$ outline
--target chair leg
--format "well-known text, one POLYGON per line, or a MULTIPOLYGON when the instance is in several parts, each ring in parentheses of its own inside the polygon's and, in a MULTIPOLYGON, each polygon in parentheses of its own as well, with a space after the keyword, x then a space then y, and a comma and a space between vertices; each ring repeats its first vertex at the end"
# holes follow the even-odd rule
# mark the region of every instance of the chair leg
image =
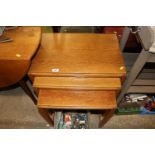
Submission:
POLYGON ((108 109, 110 110, 106 110, 106 111, 103 115, 103 119, 100 120, 99 124, 99 128, 101 128, 108 122, 115 112, 115 109, 108 109))
POLYGON ((121 92, 117 99, 117 103, 119 104, 122 99, 127 92, 129 88, 137 77, 143 67, 147 61, 150 55, 151 54, 147 51, 142 50, 133 66, 123 85, 121 92))
POLYGON ((23 79, 19 81, 19 84, 26 94, 31 98, 35 105, 37 102, 37 101, 35 97, 30 89, 27 84, 25 80, 23 79))

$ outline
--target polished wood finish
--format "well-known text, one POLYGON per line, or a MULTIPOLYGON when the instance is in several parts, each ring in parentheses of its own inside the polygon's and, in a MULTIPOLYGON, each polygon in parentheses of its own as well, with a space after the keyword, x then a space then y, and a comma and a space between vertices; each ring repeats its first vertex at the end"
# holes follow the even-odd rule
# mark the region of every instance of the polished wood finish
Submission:
POLYGON ((37 76, 72 76, 93 77, 120 77, 125 76, 126 72, 122 55, 121 53, 116 35, 112 34, 67 34, 55 33, 53 34, 47 33, 42 35, 42 39, 40 48, 33 62, 29 72, 29 76, 33 79, 32 77, 37 76), (57 71, 52 71, 55 70, 57 71))
POLYGON ((121 83, 119 78, 91 78, 67 77, 36 77, 34 81, 33 87, 38 88, 44 88, 61 89, 69 89, 86 90, 119 90, 121 87, 121 83))
POLYGON ((0 88, 9 86, 18 82, 24 77, 27 72, 30 65, 30 62, 27 60, 18 61, 16 60, 0 60, 0 88))
POLYGON ((10 85, 14 84, 21 80, 25 75, 27 72, 30 65, 31 59, 36 51, 40 42, 41 36, 41 31, 40 27, 18 27, 15 29, 6 31, 4 34, 4 36, 14 39, 13 40, 12 42, 2 43, 0 45, 0 88, 9 86, 10 85))
POLYGON ((41 35, 41 28, 39 27, 17 27, 16 29, 5 31, 4 36, 6 36, 14 40, 11 42, 5 43, 1 43, 0 46, 0 60, 30 60, 36 51, 37 47, 38 49, 38 44, 40 43, 41 35), (21 55, 20 56, 19 58, 17 54, 21 55))
POLYGON ((102 109, 115 109, 116 107, 116 96, 114 91, 91 91, 79 90, 81 91, 75 90, 60 90, 44 89, 40 89, 38 99, 38 107, 41 108, 61 109, 102 109))
POLYGON ((33 87, 38 90, 38 107, 48 109, 75 109, 79 110, 83 109, 88 110, 96 110, 109 111, 104 113, 106 114, 105 119, 100 122, 101 126, 106 122, 112 117, 112 112, 116 107, 116 93, 121 89, 121 83, 126 75, 126 71, 121 51, 120 50, 117 38, 115 34, 92 34, 70 33, 63 33, 55 34, 47 33, 42 35, 42 39, 40 47, 38 52, 32 63, 31 67, 28 74, 31 79, 33 83, 33 87))

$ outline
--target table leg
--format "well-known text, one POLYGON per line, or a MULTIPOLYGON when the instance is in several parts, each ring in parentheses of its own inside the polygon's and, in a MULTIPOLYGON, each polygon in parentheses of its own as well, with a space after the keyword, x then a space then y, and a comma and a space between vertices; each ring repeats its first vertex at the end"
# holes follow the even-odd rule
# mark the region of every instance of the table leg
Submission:
MULTIPOLYGON (((54 126, 54 121, 52 120, 55 120, 51 118, 49 113, 48 109, 38 108, 39 113, 41 114, 44 119, 48 122, 50 126, 54 126)), ((51 113, 52 117, 54 115, 54 111, 52 115, 51 113)))
POLYGON ((99 121, 99 128, 102 128, 110 119, 113 115, 115 111, 115 109, 108 109, 108 111, 107 109, 103 115, 102 114, 103 118, 99 121))
POLYGON ((19 84, 26 94, 31 98, 35 105, 36 103, 37 105, 37 101, 35 97, 30 89, 27 84, 25 80, 23 79, 19 81, 19 84))

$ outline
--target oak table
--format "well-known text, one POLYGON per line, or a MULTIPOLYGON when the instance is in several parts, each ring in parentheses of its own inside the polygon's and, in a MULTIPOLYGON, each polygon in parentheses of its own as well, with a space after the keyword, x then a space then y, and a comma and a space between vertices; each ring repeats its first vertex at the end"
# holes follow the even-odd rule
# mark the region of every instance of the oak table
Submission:
POLYGON ((35 103, 36 100, 30 90, 26 83, 23 79, 24 77, 27 73, 31 63, 32 58, 34 55, 39 45, 41 38, 41 28, 39 27, 18 27, 16 28, 11 30, 5 31, 3 35, 9 38, 13 39, 13 41, 12 42, 0 43, 0 88, 2 88, 7 87, 16 83, 19 82, 20 85, 24 90, 32 99, 35 103))
MULTIPOLYGON (((96 110, 103 111, 103 116, 99 123, 99 127, 102 127, 112 116, 117 106, 116 103, 116 97, 120 89, 126 75, 126 68, 125 70, 122 54, 120 51, 119 44, 117 38, 115 34, 82 34, 78 33, 74 34, 65 33, 45 33, 47 34, 42 34, 42 38, 40 47, 33 61, 28 74, 33 84, 33 86, 38 95, 38 101, 37 105, 40 110, 44 109, 48 111, 52 109, 54 111, 55 109, 84 110, 96 110)), ((53 115, 48 115, 44 113, 44 118, 53 125, 53 115)))

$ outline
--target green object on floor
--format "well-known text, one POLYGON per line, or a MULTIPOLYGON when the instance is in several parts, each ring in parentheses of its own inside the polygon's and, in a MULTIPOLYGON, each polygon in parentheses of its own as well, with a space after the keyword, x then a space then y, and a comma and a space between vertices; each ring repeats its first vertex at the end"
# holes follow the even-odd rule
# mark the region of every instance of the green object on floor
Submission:
POLYGON ((138 108, 117 108, 116 113, 118 115, 125 115, 134 114, 138 114, 142 111, 138 108))

